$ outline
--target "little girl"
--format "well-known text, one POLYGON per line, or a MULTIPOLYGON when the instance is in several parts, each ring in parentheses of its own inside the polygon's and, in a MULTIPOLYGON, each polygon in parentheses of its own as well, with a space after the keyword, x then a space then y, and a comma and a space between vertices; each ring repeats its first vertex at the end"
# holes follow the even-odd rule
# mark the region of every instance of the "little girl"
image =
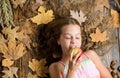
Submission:
POLYGON ((82 39, 81 37, 82 31, 81 33, 80 25, 75 19, 66 17, 67 18, 64 18, 56 19, 49 23, 48 26, 50 30, 50 32, 48 32, 50 36, 49 35, 50 39, 49 44, 51 44, 51 51, 55 51, 58 52, 61 57, 62 58, 58 61, 51 64, 49 68, 50 77, 53 78, 112 78, 111 74, 110 73, 107 69, 103 64, 98 55, 94 51, 90 50, 85 52, 79 53, 73 58, 73 54, 70 54, 69 51, 70 49, 75 48, 80 48, 82 43, 82 39))

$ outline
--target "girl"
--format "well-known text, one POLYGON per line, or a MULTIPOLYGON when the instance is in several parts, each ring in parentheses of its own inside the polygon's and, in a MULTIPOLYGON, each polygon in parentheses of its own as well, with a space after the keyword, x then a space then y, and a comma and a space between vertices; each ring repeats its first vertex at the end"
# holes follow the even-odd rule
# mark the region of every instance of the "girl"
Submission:
POLYGON ((50 51, 54 52, 58 52, 61 59, 58 61, 51 64, 49 68, 50 77, 53 78, 112 78, 111 74, 109 72, 105 66, 103 64, 98 55, 94 51, 90 50, 85 52, 79 53, 74 57, 73 58, 73 54, 70 54, 69 51, 70 49, 75 48, 80 48, 82 43, 82 39, 81 37, 82 31, 81 33, 80 25, 75 19, 71 18, 63 18, 59 19, 56 19, 52 21, 52 22, 47 25, 49 26, 47 26, 50 31, 51 32, 46 32, 50 34, 49 39, 49 43, 47 44, 51 45, 50 51))

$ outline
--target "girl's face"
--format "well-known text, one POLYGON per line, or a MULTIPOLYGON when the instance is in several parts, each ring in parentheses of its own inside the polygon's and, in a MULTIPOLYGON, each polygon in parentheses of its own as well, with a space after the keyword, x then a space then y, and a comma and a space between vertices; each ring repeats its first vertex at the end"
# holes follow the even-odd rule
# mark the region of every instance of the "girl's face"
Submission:
POLYGON ((69 25, 67 25, 62 28, 62 35, 61 33, 60 37, 58 41, 58 44, 62 46, 61 47, 64 55, 65 54, 67 53, 68 55, 68 51, 72 48, 79 47, 80 49, 81 43, 81 35, 80 26, 71 24, 69 25))

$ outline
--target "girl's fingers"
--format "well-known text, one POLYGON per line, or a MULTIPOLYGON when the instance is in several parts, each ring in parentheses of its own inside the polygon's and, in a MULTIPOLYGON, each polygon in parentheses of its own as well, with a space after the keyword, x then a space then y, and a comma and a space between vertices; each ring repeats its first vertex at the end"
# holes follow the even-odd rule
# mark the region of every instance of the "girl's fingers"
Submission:
POLYGON ((77 70, 79 66, 81 61, 80 58, 81 53, 80 52, 75 56, 73 56, 73 53, 71 53, 70 58, 69 65, 70 69, 76 70, 76 68, 77 70))
POLYGON ((79 51, 78 54, 74 57, 74 61, 78 62, 76 61, 78 61, 80 57, 79 57, 81 53, 79 51))
POLYGON ((70 56, 70 61, 73 62, 74 65, 78 60, 81 60, 79 58, 81 57, 79 57, 81 53, 79 51, 78 54, 75 56, 74 57, 72 52, 70 56))

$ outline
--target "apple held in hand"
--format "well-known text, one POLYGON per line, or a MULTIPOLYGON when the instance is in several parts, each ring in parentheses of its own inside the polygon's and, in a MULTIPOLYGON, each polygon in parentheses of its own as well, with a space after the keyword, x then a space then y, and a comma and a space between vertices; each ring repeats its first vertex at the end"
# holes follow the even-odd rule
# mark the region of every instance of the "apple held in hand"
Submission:
POLYGON ((78 53, 79 52, 83 53, 81 52, 83 51, 79 48, 73 48, 72 50, 71 48, 69 52, 73 54, 73 57, 75 57, 78 53))

